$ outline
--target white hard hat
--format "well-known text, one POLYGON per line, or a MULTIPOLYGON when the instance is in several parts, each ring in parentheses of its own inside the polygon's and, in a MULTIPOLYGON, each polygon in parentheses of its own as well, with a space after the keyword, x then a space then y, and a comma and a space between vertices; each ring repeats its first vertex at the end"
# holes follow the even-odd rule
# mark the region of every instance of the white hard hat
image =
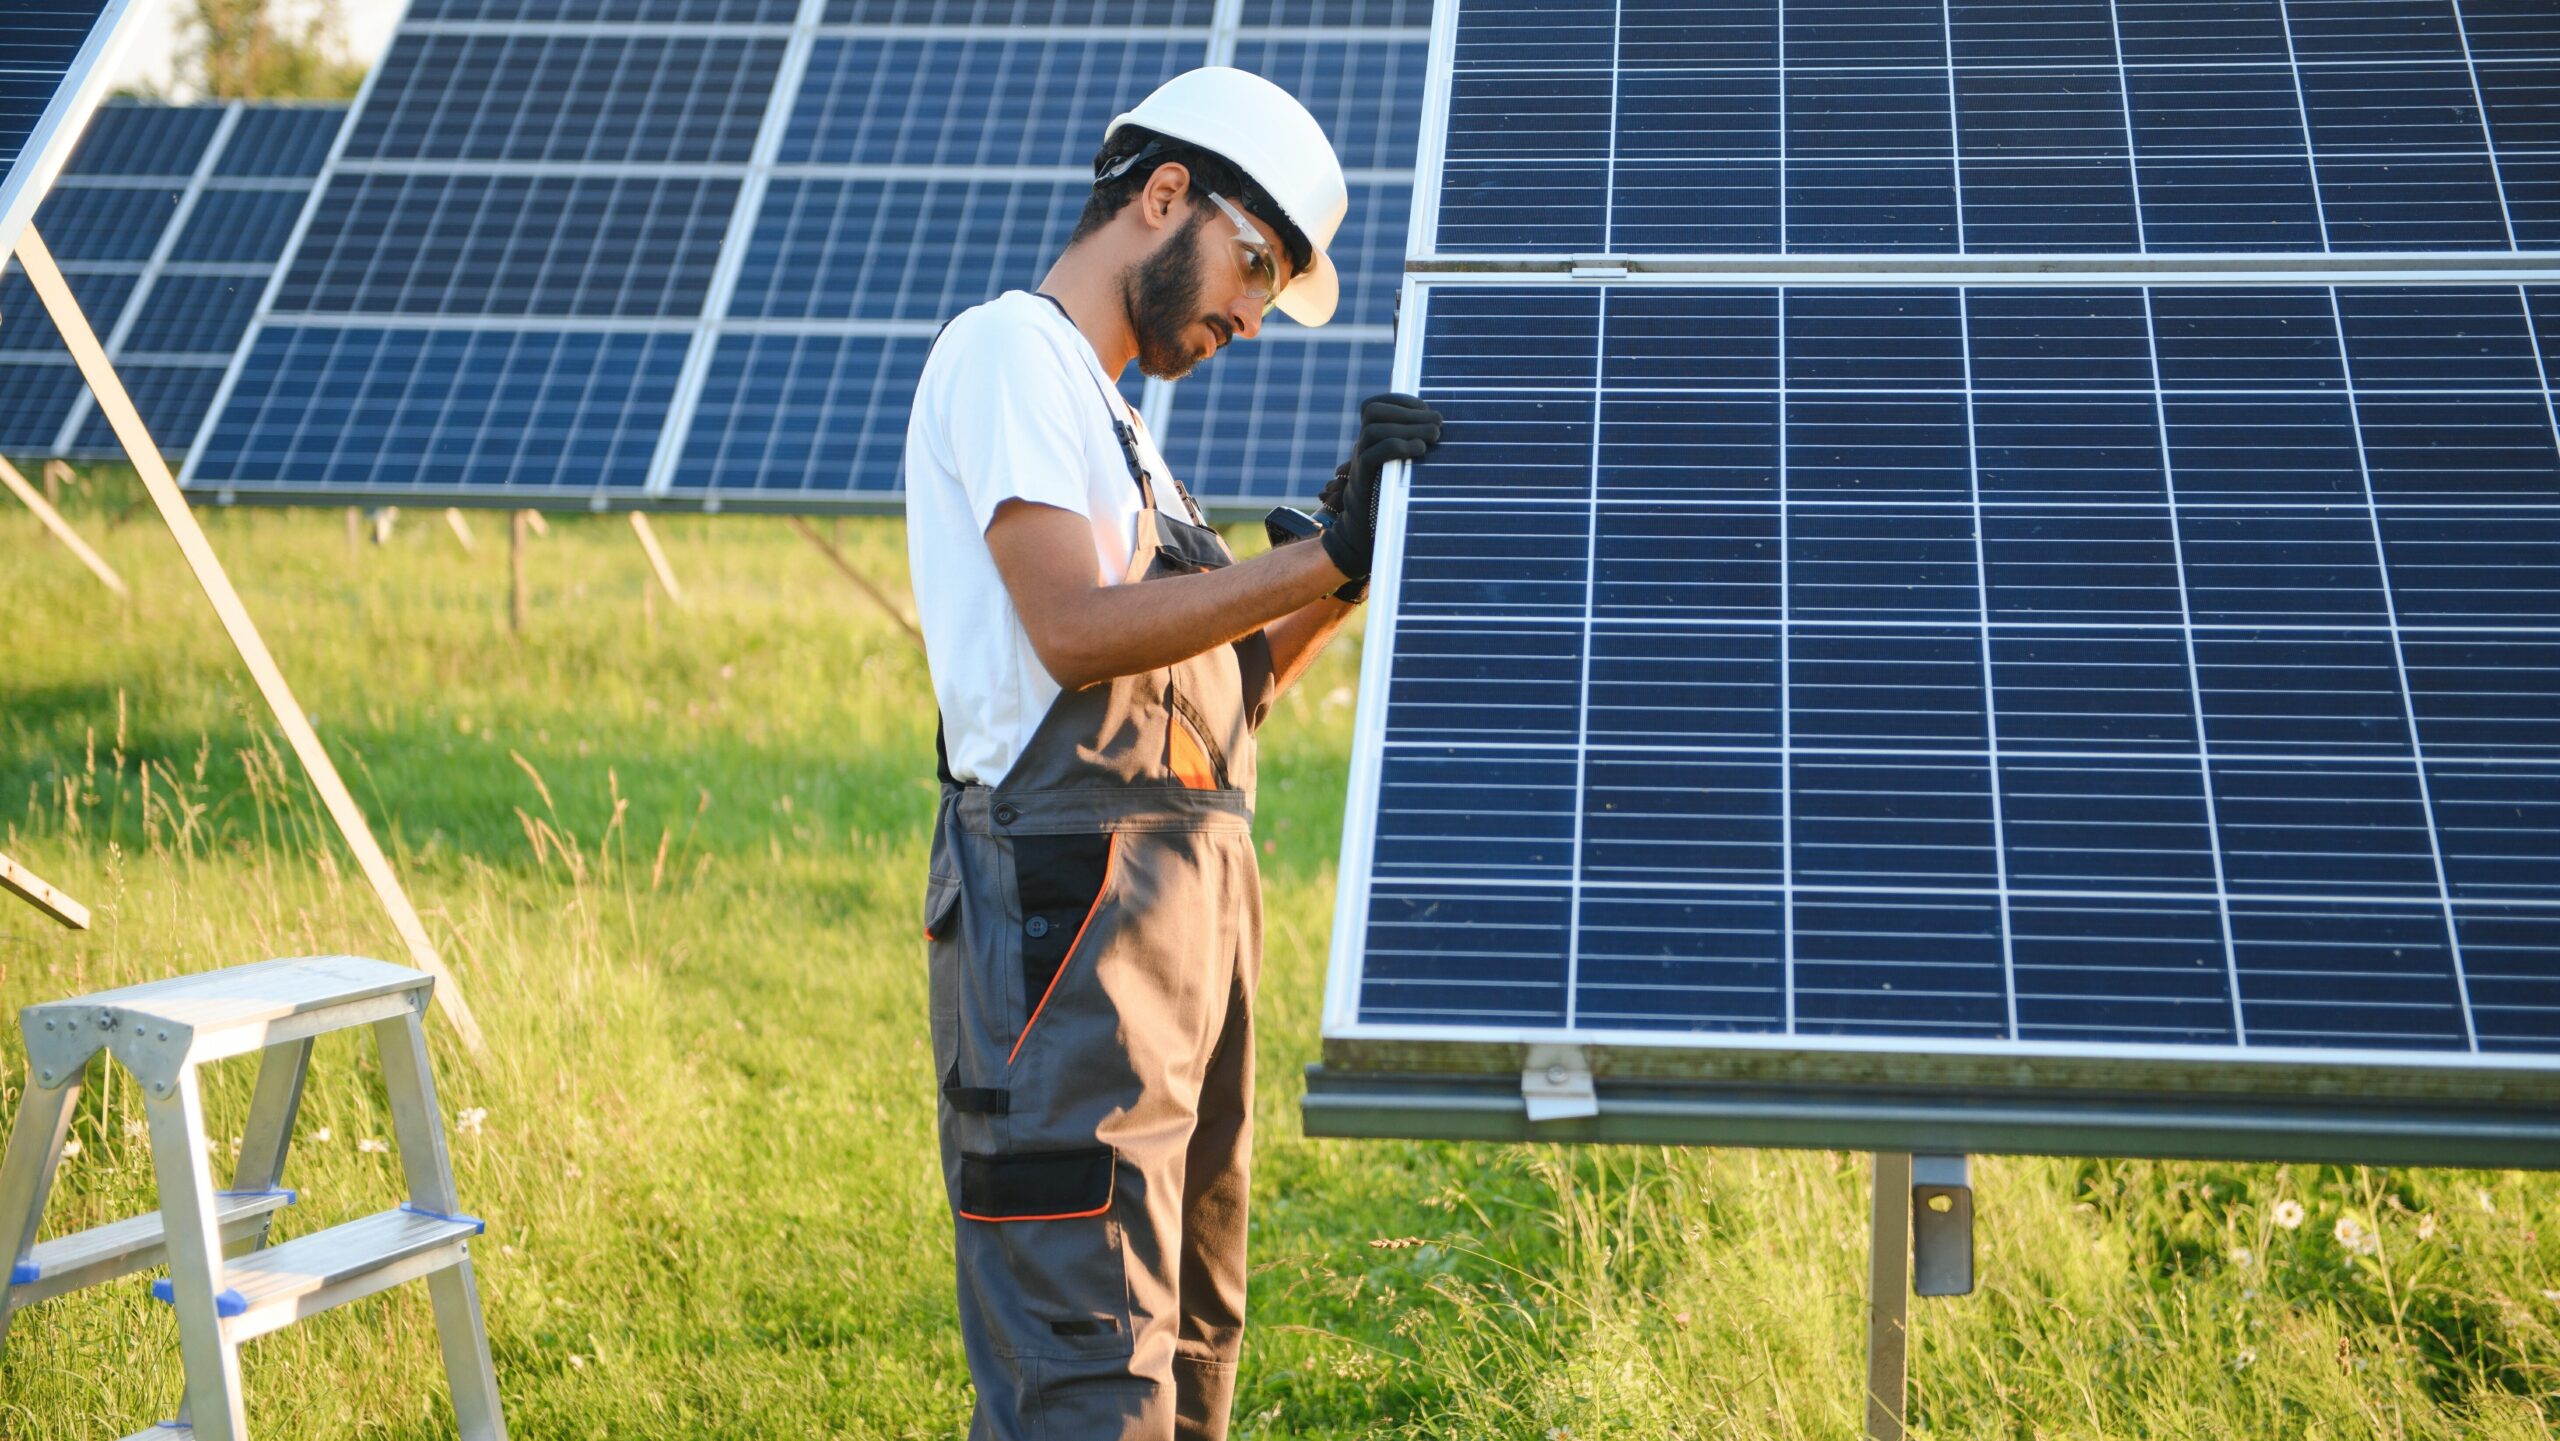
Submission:
POLYGON ((1286 90, 1264 78, 1232 67, 1203 67, 1172 78, 1111 123, 1104 140, 1129 124, 1208 150, 1230 162, 1267 195, 1312 246, 1312 262, 1278 295, 1275 307, 1303 325, 1322 326, 1333 316, 1339 297, 1339 275, 1325 252, 1348 209, 1347 183, 1336 155, 1318 120, 1286 90))

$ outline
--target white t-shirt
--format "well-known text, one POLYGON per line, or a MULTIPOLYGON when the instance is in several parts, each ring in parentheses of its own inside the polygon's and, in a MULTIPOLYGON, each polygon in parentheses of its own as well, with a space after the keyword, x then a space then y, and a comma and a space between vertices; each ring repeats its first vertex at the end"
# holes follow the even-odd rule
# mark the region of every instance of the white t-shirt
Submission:
POLYGON ((1037 657, 984 538, 1000 504, 1015 498, 1052 506, 1089 519, 1097 577, 1104 585, 1121 581, 1129 563, 1141 499, 1111 425, 1111 405, 1133 423, 1159 510, 1183 515, 1167 466, 1102 367, 1090 344, 1052 301, 1029 292, 1012 291, 958 315, 943 332, 922 370, 907 432, 904 467, 910 573, 952 772, 964 781, 1001 782, 1062 690, 1037 657))

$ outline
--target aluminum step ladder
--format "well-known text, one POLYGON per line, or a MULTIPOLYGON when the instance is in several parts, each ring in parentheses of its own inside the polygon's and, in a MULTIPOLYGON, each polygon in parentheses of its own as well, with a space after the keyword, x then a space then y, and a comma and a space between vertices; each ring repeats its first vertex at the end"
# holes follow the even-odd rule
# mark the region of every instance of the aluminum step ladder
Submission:
POLYGON ((464 1441, 502 1441, 506 1434, 467 1244, 484 1226, 459 1211, 422 1025, 434 982, 426 973, 367 959, 340 956, 276 960, 29 1007, 21 1013, 31 1076, 0 1160, 0 1233, 13 1262, 0 1319, 0 1346, 14 1312, 39 1301, 165 1264, 152 1293, 177 1309, 187 1402, 179 1419, 144 1429, 130 1441, 246 1441, 238 1349, 244 1342, 344 1303, 422 1276, 428 1281, 455 1412, 464 1441), (378 1039, 409 1200, 399 1207, 273 1246, 267 1244, 271 1215, 295 1199, 280 1183, 316 1035, 369 1024, 378 1039), (85 1072, 105 1050, 142 1084, 162 1210, 34 1245, 85 1072), (217 1190, 211 1175, 198 1066, 259 1051, 259 1073, 231 1186, 217 1190))

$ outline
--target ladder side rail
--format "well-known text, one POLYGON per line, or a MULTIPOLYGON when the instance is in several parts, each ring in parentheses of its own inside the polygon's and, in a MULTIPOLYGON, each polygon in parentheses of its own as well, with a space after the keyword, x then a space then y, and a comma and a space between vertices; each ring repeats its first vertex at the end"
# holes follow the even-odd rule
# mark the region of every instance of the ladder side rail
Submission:
MULTIPOLYGON (((310 1037, 271 1047, 261 1057, 258 1079, 243 1133, 242 1151, 235 1165, 231 1189, 236 1194, 281 1192, 283 1174, 307 1081, 314 1042, 310 1037)), ((266 1244, 272 1212, 267 1212, 247 1241, 247 1249, 260 1249, 266 1244)))
MULTIPOLYGON (((376 1024, 400 1157, 413 1206, 447 1216, 457 1214, 458 1200, 421 1015, 413 1010, 405 1019, 385 1020, 376 1024)), ((483 1312, 477 1296, 476 1280, 465 1243, 460 1261, 427 1277, 459 1432, 464 1441, 505 1441, 506 1431, 483 1312)))
POLYGON ((147 1086, 145 1100, 167 1240, 167 1260, 186 1379, 186 1413, 195 1441, 248 1441, 237 1345, 226 1336, 216 1301, 222 1286, 222 1244, 215 1216, 216 1201, 205 1152, 206 1130, 201 1090, 195 1069, 182 1065, 167 1087, 147 1086))
POLYGON ((0 1156, 0 1238, 7 1239, 10 1274, 6 1289, 0 1289, 0 1348, 5 1348, 11 1318, 17 1306, 11 1293, 16 1291, 18 1266, 29 1260, 59 1163, 62 1148, 86 1070, 85 1063, 53 1086, 44 1085, 31 1064, 28 1082, 10 1130, 5 1156, 0 1156))

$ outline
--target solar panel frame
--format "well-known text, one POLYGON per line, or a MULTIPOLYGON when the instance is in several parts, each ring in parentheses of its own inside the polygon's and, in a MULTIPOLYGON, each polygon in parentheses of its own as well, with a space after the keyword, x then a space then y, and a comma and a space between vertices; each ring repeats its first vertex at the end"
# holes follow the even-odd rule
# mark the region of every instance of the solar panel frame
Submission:
MULTIPOLYGON (((1395 715, 1415 702, 1399 697, 1405 633, 1429 631, 1452 606, 1406 592, 1407 556, 1415 555, 1417 500, 1408 476, 1391 475, 1382 515, 1379 559, 1363 653, 1362 706, 1356 720, 1322 1032, 1324 1061, 1310 1069, 1305 1116, 1311 1133, 1351 1136, 1554 1137, 1591 1140, 2365 1161, 2417 1164, 2560 1166, 2560 1131, 2551 1103, 2560 1099, 2560 1045, 2527 1052, 2461 1052, 2350 1045, 2239 1047, 2228 1044, 2014 1040, 2016 1021, 1993 1017, 1997 1037, 1820 1035, 1741 1012, 1717 1027, 1659 1020, 1647 1025, 1506 1022, 1444 1023, 1362 1016, 1374 901, 1381 888, 1411 883, 1380 871, 1382 812, 1390 786, 1436 783, 1391 775, 1400 765, 1431 764, 1436 738, 1395 715), (1589 1066, 1598 1076, 1605 1103, 1596 1117, 1532 1126, 1521 1106, 1522 1077, 1551 1063, 1589 1066), (1391 726, 1404 743, 1389 749, 1391 726)), ((2392 687, 2390 724, 2418 726, 2397 764, 2428 788, 2416 796, 2435 872, 2412 878, 2404 905, 2387 902, 2397 883, 2376 872, 2374 884, 2334 894, 2372 913, 2440 914, 2451 944, 2482 957, 2483 966, 2458 972, 2502 991, 2501 1005, 2514 1005, 2519 975, 2548 972, 2552 936, 2560 933, 2560 909, 2538 884, 2536 866, 2475 821, 2458 823, 2447 808, 2528 805, 2545 828, 2560 833, 2560 772, 2551 748, 2560 738, 2506 718, 2533 701, 2504 702, 2473 719, 2457 696, 2532 686, 2545 669, 2560 675, 2560 613, 2388 621, 2386 650, 2407 675, 2436 677, 2423 686, 2403 678, 2392 687), (2448 863, 2457 875, 2494 878, 2490 889, 2444 877, 2448 863)), ((1595 332, 1586 364, 1627 371, 1614 377, 1592 368, 1576 384, 1593 421, 1561 439, 1554 463, 1578 471, 1570 495, 1538 490, 1533 434, 1498 442, 1507 460, 1501 476, 1525 485, 1514 502, 1493 491, 1460 494, 1459 504, 1488 511, 1484 529, 1459 536, 1518 604, 1496 642, 1519 714, 1546 714, 1545 706, 1598 707, 1598 651, 1585 651, 1581 637, 1633 623, 1600 614, 1600 507, 1626 508, 1642 498, 1610 480, 1599 416, 1642 367, 1676 363, 1720 367, 1706 384, 1731 386, 1738 368, 1774 366, 1776 355, 1727 343, 1698 343, 1696 321, 1666 332, 1658 354, 1621 342, 1604 351, 1595 332), (1550 570, 1538 557, 1557 553, 1534 539, 1538 515, 1564 515, 1587 552, 1550 570), (1565 644, 1543 663, 1540 636, 1550 630, 1565 644), (1486 537, 1531 537, 1488 551, 1486 537), (1604 503, 1595 487, 1619 486, 1604 503)), ((2409 290, 2413 278, 2395 267, 2375 266, 2314 279, 2289 268, 2162 269, 2141 264, 2058 274, 2032 265, 1973 263, 1844 274, 1768 265, 1751 274, 1609 273, 1608 294, 1738 297, 1767 288, 1880 295, 1922 287, 2001 296, 2103 290, 2156 296, 2184 289, 2198 293, 2191 319, 2200 326, 2214 318, 2210 297, 2226 290, 2328 288, 2360 382, 2355 392, 2296 367, 2313 394, 2325 383, 2341 404, 2370 405, 2377 390, 2457 398, 2493 365, 2539 393, 2540 447, 2547 458, 2560 430, 2550 383, 2554 350, 2539 321, 2560 308, 2546 287, 2531 291, 2536 348, 2499 340, 2447 370, 2424 363, 2430 345, 2421 325, 2395 325, 2375 297, 2409 290)), ((1473 839, 1484 879, 1470 886, 1438 871, 1440 891, 1468 898, 1466 917, 1434 913, 1433 926, 1502 927, 1527 922, 1516 909, 1625 888, 1608 873, 1608 835, 1586 832, 1608 781, 1590 740, 1556 750, 1504 751, 1495 694, 1474 680, 1447 690, 1449 715, 1491 727, 1470 754, 1500 758, 1508 773, 1474 769, 1435 782, 1451 786, 1581 787, 1564 812, 1573 829, 1550 834, 1526 822, 1473 839), (1571 879, 1559 888, 1501 883, 1532 855, 1571 879), (1559 765, 1557 775, 1544 777, 1518 766, 1559 765)), ((1589 297, 1595 276, 1427 269, 1417 260, 1405 279, 1394 373, 1396 388, 1436 398, 1456 416, 1456 398, 1423 371, 1434 300, 1444 295, 1491 292, 1511 297, 1589 297)), ((2150 934, 2163 937, 2222 912, 2246 919, 2241 945, 2286 945, 2270 927, 2289 926, 2282 892, 2265 884, 2226 886, 2216 877, 2152 877, 2139 889, 2151 899, 2114 906, 2154 912, 2150 934)), ((2042 873, 2011 879, 2004 869, 1991 883, 1958 882, 1946 900, 1988 896, 2032 926, 1999 925, 1997 934, 2031 942, 2036 959, 2106 944, 2102 913, 2070 910, 2072 891, 2042 873)), ((2337 498, 2367 527, 2365 547, 2388 547, 2396 576, 2411 544, 2449 544, 2445 539, 2411 537, 2465 506, 2379 492, 2369 480, 2365 491, 2337 498)), ((2106 763, 2140 804, 2158 806, 2167 794, 2144 755, 2247 753, 2219 739, 2199 744, 2189 739, 2115 746, 2124 756, 2106 763)), ((2077 358, 2040 356, 2023 340, 2011 375, 1959 378, 1959 392, 1975 404, 2028 382, 2070 388, 2077 358)), ((1682 576, 1711 561, 1721 585, 1767 583, 1768 577, 1751 572, 1749 552, 1673 526, 1671 545, 1685 559, 1682 576)), ((2005 834, 1988 854, 2003 867, 2025 850, 2018 835, 2038 824, 2033 786, 2002 801, 1998 774, 1988 780, 1996 822, 2005 834)), ((2214 341, 2187 343, 2193 359, 2169 358, 2170 369, 2140 383, 2165 407, 2181 384, 2204 396, 2220 381, 2211 368, 2214 341)), ((2522 512, 2505 505, 2470 509, 2476 527, 2560 532, 2560 491, 2545 489, 2522 512)), ((1476 385, 1511 386, 1515 398, 1533 394, 1547 363, 1517 352, 1511 361, 1465 349, 1476 385)), ((1772 685, 1767 659, 1744 664, 1739 654, 1713 677, 1745 712, 1772 685)), ((1770 739, 1736 735, 1729 746, 1656 758, 1647 766, 1742 762, 1770 739)), ((1682 782, 1684 798, 1701 794, 1735 805, 1750 799, 1753 785, 1737 769, 1733 775, 1682 782)), ((1976 730, 1972 741, 1938 752, 1938 764, 2001 757, 2002 774, 2015 775, 2011 750, 1976 730)), ((1984 643, 2008 625, 1968 603, 1949 632, 1984 643)), ((2216 861, 2246 818, 2208 813, 2204 821, 2216 861)), ((1611 794, 1610 814, 1644 815, 1648 778, 1611 794)), ((1811 373, 1772 381, 1781 396, 1798 400, 1824 385, 1818 358, 1811 373)), ((1765 887, 1783 909, 1806 898, 1791 858, 1782 881, 1765 887)), ((1695 845, 1729 845, 1750 826, 1729 821, 1709 827, 1695 845)), ((2045 623, 2055 637, 2112 630, 2108 624, 2066 620, 2045 623)), ((1580 935, 1591 920, 1537 918, 1541 932, 1580 935)), ((2183 616, 2169 617, 2158 633, 2172 637, 2207 637, 2183 616)), ((2493 269, 2480 277, 2513 294, 2522 282, 2512 270, 2493 269)), ((2175 491, 2147 502, 2154 512, 2199 504, 2175 491)), ((1715 502, 1691 490, 1681 504, 1688 515, 1717 511, 1715 502)), ((2185 671, 2229 663, 2211 654, 2170 660, 2185 671)), ((1720 892, 1689 887, 1672 893, 1683 904, 1702 904, 1720 892)), ((1807 509, 1802 491, 1783 490, 1775 512, 1807 509)), ((1686 923, 1701 934, 1742 922, 1694 916, 1686 923)), ((2124 503, 2083 500, 2079 514, 2103 516, 2124 503)), ((1754 904, 1750 887, 1737 884, 1720 905, 1754 904)), ((1808 685, 1805 656, 1797 656, 1793 681, 1799 701, 1808 685)), ((1991 681, 1985 652, 1982 701, 2008 688, 1991 681)), ((2355 767, 2341 757, 2322 763, 2341 777, 2355 767)), ((2220 954, 2236 943, 2209 934, 2205 944, 2220 954)), ((2015 980, 2003 983, 2013 1005, 2027 995, 2015 980)), ((1924 386, 1944 384, 1923 370, 1906 377, 1924 386)), ((2294 499, 2295 510, 2310 515, 2320 498, 2294 499)), ((1978 493, 1967 526, 1984 524, 1978 493)), ((2560 280, 2560 268, 2545 268, 2534 280, 2560 280)), ((1977 587, 1997 584, 1984 574, 1966 578, 1977 587)), ((2547 1006, 2552 998, 2532 990, 2530 1004, 2547 1006)), ((1854 637, 1856 625, 1843 623, 1831 633, 1854 637)), ((1436 506, 1446 516, 1454 503, 1444 494, 1436 506)), ((2316 889, 2289 904, 2311 905, 2316 889)), ((2254 803, 2234 794, 2235 811, 2254 803)), ((2212 719, 2201 711, 2178 724, 2212 719)), ((2082 760, 2080 781, 2096 771, 2082 760)), ((1781 758, 1797 754, 1781 739, 1781 758)))
MULTIPOLYGON (((419 474, 396 493, 413 502, 832 513, 894 511, 905 398, 921 348, 968 283, 973 255, 937 256, 894 236, 886 253, 823 253, 845 206, 863 195, 926 195, 989 214, 1028 203, 1043 229, 1058 229, 1089 182, 1082 150, 1110 113, 1139 93, 1110 72, 1230 62, 1241 43, 1285 65, 1327 74, 1325 48, 1364 46, 1369 63, 1416 68, 1428 39, 1421 27, 1261 24, 1240 0, 1140 0, 1118 28, 1080 11, 1070 26, 1040 3, 992 4, 965 24, 932 23, 948 6, 804 4, 783 23, 765 23, 493 21, 475 17, 518 8, 458 3, 404 23, 399 39, 453 48, 518 35, 575 48, 609 35, 763 36, 786 44, 753 147, 742 165, 617 164, 603 172, 625 180, 678 174, 736 179, 736 205, 699 307, 646 320, 620 312, 571 321, 538 306, 504 324, 542 328, 661 326, 693 336, 647 477, 573 493, 497 491, 477 477, 419 474), (948 52, 1015 60, 1038 71, 1015 98, 1061 132, 1045 142, 1017 123, 997 150, 924 165, 864 115, 820 134, 805 124, 838 60, 866 74, 893 48, 918 93, 938 106, 969 105, 969 84, 923 73, 948 52), (740 385, 806 389, 797 368, 813 364, 863 366, 866 404, 825 407, 740 385), (809 436, 750 437, 755 415, 775 407, 812 418, 809 436), (1102 71, 1062 61, 1061 46, 1095 48, 1102 71), (795 221, 768 202, 816 208, 795 221), (1101 109, 1060 120, 1058 105, 1101 109), (992 17, 1028 23, 993 29, 992 17)), ((1300 364, 1256 367, 1254 385, 1228 384, 1221 393, 1251 407, 1283 402, 1327 410, 1326 425, 1293 415, 1283 453, 1240 459, 1185 444, 1189 404, 1208 404, 1206 394, 1130 375, 1122 385, 1169 449, 1217 465, 1181 472, 1206 508, 1228 520, 1257 516, 1276 500, 1306 501, 1348 445, 1355 397, 1377 387, 1332 363, 1317 368, 1344 391, 1337 400, 1302 399, 1311 345, 1328 361, 1383 356, 1392 283, 1347 284, 1349 312, 1318 334, 1276 324, 1263 339, 1300 364)), ((551 176, 557 163, 543 135, 504 138, 548 157, 512 162, 383 159, 365 148, 390 122, 369 118, 381 77, 403 68, 397 54, 370 78, 215 403, 219 430, 234 400, 259 405, 264 397, 240 389, 250 353, 272 326, 501 324, 498 317, 295 309, 323 230, 315 220, 352 177, 551 176)), ((181 485, 218 502, 336 503, 369 494, 361 483, 262 475, 190 456, 181 485)), ((1410 155, 1402 165, 1353 165, 1355 203, 1375 199, 1400 238, 1410 155)), ((1348 6, 1306 15, 1310 21, 1410 20, 1410 6, 1348 6)), ((1363 211, 1345 233, 1353 250, 1387 256, 1377 220, 1363 211)), ((1328 91, 1309 102, 1357 119, 1378 97, 1328 91)), ((1353 157, 1381 161, 1412 140, 1411 122, 1353 157)), ((361 256, 364 271, 397 280, 401 264, 361 256)), ((986 264, 1014 258, 1010 244, 988 250, 986 264)))
POLYGON ((104 0, 96 5, 55 4, 12 11, 4 34, 46 45, 33 64, 4 74, 10 132, 26 127, 0 165, 0 257, 13 254, 22 231, 68 157, 84 121, 106 91, 114 59, 131 39, 133 0, 104 0), (76 47, 63 44, 75 25, 84 31, 76 47), (53 30, 55 39, 39 43, 36 37, 53 30))

